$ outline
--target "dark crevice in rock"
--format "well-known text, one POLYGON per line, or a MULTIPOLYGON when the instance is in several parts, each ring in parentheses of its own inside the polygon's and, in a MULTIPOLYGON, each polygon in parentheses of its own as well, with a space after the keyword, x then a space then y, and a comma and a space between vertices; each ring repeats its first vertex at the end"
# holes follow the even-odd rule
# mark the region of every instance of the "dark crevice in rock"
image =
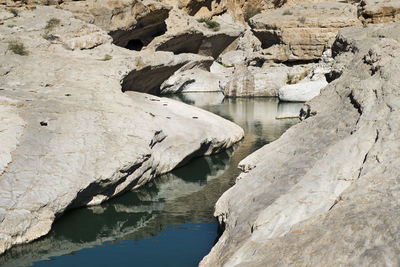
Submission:
POLYGON ((325 77, 328 83, 330 83, 335 80, 339 78, 342 74, 342 72, 335 70, 331 70, 331 71, 325 74, 325 77))
POLYGON ((167 26, 165 22, 169 15, 169 11, 162 9, 148 16, 146 16, 139 20, 133 29, 125 30, 120 30, 112 31, 108 34, 113 38, 113 44, 129 49, 139 51, 145 46, 149 44, 155 37, 163 35, 167 30, 167 26))
POLYGON ((126 46, 127 49, 131 50, 140 51, 143 47, 144 46, 143 42, 139 39, 134 39, 130 40, 126 46))
POLYGON ((218 234, 216 241, 214 245, 218 242, 219 238, 221 237, 224 232, 226 228, 226 225, 224 220, 222 220, 218 222, 217 234, 218 234))
POLYGON ((212 0, 206 0, 204 1, 190 1, 190 5, 185 8, 190 16, 194 16, 202 7, 206 7, 210 12, 212 9, 212 0))
POLYGON ((187 33, 175 36, 169 40, 157 47, 156 51, 167 51, 175 53, 173 54, 189 53, 193 53, 197 54, 199 51, 204 35, 201 33, 193 32, 195 33, 187 33))
POLYGON ((154 136, 149 145, 150 148, 152 148, 158 143, 160 143, 168 136, 161 130, 155 132, 154 136))
POLYGON ((300 111, 299 115, 299 119, 302 121, 308 118, 316 115, 317 113, 316 111, 312 111, 310 105, 306 104, 304 104, 300 111))
POLYGON ((199 53, 200 55, 211 56, 215 59, 217 59, 220 54, 235 40, 237 39, 237 36, 232 36, 221 33, 216 35, 211 36, 204 39, 200 47, 199 53))
POLYGON ((122 91, 132 91, 143 92, 155 95, 160 95, 160 85, 176 71, 184 65, 183 63, 172 66, 148 66, 142 69, 133 71, 123 78, 122 85, 122 91))
POLYGON ((361 106, 358 102, 354 97, 354 96, 352 92, 348 95, 348 99, 349 98, 351 103, 356 110, 357 110, 360 115, 362 114, 361 106))
POLYGON ((276 32, 272 31, 262 31, 252 30, 252 31, 256 38, 260 40, 262 49, 266 49, 274 45, 281 44, 282 37, 277 34, 276 32))
MULTIPOLYGON (((84 189, 78 193, 73 201, 69 205, 66 209, 67 210, 87 205, 92 200, 94 196, 103 195, 109 197, 114 196, 117 186, 126 181, 128 177, 141 167, 142 167, 145 162, 151 158, 150 154, 146 155, 142 155, 144 156, 132 165, 125 169, 121 169, 120 172, 125 175, 119 179, 114 183, 110 184, 110 180, 106 179, 98 181, 95 181, 90 184, 84 189)), ((125 192, 135 186, 139 179, 136 179, 122 191, 125 192)), ((56 214, 57 217, 62 214, 56 214)), ((145 170, 143 173, 147 172, 145 170)), ((118 193, 121 194, 122 192, 118 193)))
MULTIPOLYGON (((365 155, 364 159, 363 160, 362 164, 360 168, 359 173, 357 178, 359 179, 361 177, 363 169, 363 166, 366 162, 370 151, 372 147, 371 147, 365 155)), ((379 131, 377 128, 376 132, 375 141, 374 139, 374 144, 376 144, 379 138, 379 131)), ((377 161, 379 162, 378 158, 377 161)))
POLYGON ((231 36, 223 33, 217 34, 210 36, 205 36, 200 32, 190 32, 179 35, 174 36, 157 47, 155 51, 167 51, 172 52, 175 54, 189 53, 198 54, 206 56, 212 56, 215 60, 238 36, 231 36))
POLYGON ((353 54, 359 50, 354 46, 343 36, 339 34, 332 45, 331 52, 332 50, 332 57, 334 58, 339 55, 345 52, 352 52, 353 54))
POLYGON ((193 79, 191 79, 183 83, 181 87, 177 90, 177 93, 179 93, 183 91, 187 85, 188 85, 195 82, 197 80, 193 79))
POLYGON ((188 155, 178 164, 177 165, 176 167, 179 167, 184 165, 192 159, 203 155, 208 151, 211 145, 211 143, 209 142, 202 142, 199 148, 188 155))
POLYGON ((330 207, 328 211, 331 211, 334 207, 335 206, 341 201, 343 200, 341 196, 339 196, 334 202, 332 206, 330 207))
POLYGON ((282 64, 283 64, 289 67, 295 67, 297 65, 304 65, 312 63, 317 63, 321 60, 319 59, 312 59, 310 60, 294 60, 282 62, 282 64))

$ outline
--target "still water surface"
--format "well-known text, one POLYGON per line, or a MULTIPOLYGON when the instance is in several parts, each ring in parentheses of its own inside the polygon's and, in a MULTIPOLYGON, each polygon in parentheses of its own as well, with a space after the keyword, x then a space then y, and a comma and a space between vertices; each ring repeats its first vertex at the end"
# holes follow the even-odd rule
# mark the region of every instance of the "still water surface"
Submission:
POLYGON ((298 113, 301 103, 280 103, 274 98, 232 99, 224 99, 220 93, 188 93, 172 97, 184 102, 201 107, 237 123, 246 131, 244 140, 227 151, 211 156, 194 159, 188 164, 168 174, 159 177, 139 190, 127 193, 98 206, 78 209, 68 212, 55 222, 51 231, 48 235, 30 244, 15 247, 0 258, 0 266, 144 266, 196 266, 199 262, 210 250, 217 238, 217 224, 212 216, 215 202, 233 183, 240 172, 237 168, 238 163, 245 157, 262 146, 276 139, 297 120, 276 120, 276 116, 298 113))

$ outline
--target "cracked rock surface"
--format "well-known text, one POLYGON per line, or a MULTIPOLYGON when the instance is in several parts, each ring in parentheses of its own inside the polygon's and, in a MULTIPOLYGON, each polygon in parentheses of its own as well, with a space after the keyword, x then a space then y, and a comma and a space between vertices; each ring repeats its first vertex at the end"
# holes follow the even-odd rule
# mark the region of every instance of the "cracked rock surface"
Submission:
POLYGON ((305 105, 302 112, 303 122, 292 127, 276 141, 263 147, 243 160, 239 165, 243 172, 237 179, 236 185, 222 195, 217 203, 215 213, 224 232, 210 253, 201 262, 200 266, 398 266, 400 262, 400 141, 400 99, 399 95, 400 79, 398 72, 400 65, 400 23, 392 23, 342 30, 334 45, 335 64, 341 67, 341 71, 319 95, 305 105))
POLYGON ((184 56, 171 58, 173 53, 157 52, 151 56, 112 45, 111 39, 103 30, 72 17, 71 13, 53 8, 38 6, 35 10, 19 12, 18 17, 6 19, 0 27, 0 134, 0 254, 13 245, 29 242, 48 233, 54 220, 67 210, 78 206, 98 204, 131 188, 137 188, 156 176, 187 162, 192 157, 217 152, 232 145, 243 137, 243 130, 238 126, 209 112, 172 100, 135 92, 122 93, 121 82, 131 73, 141 69, 163 66, 168 69, 186 64, 190 57, 184 56), (17 55, 7 48, 12 43, 22 43, 30 55, 17 55), (46 22, 55 16, 61 21, 51 32, 52 37, 44 35, 46 22))

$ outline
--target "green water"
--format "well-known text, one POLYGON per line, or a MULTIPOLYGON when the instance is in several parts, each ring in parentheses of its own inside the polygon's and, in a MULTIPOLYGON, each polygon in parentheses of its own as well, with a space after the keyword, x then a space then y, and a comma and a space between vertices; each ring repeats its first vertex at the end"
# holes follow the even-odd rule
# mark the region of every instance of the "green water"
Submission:
POLYGON ((236 166, 242 159, 260 147, 276 139, 297 120, 275 120, 277 116, 298 112, 302 104, 279 103, 275 98, 233 99, 223 99, 219 93, 192 93, 172 97, 181 101, 201 107, 237 123, 246 131, 244 140, 231 149, 216 155, 194 159, 186 165, 156 179, 139 190, 127 193, 98 206, 78 209, 68 212, 55 222, 51 231, 48 235, 32 243, 15 247, 0 257, 0 266, 153 266, 196 266, 199 262, 210 250, 217 238, 217 224, 213 216, 214 204, 224 191, 234 184, 235 177, 240 173, 236 166))

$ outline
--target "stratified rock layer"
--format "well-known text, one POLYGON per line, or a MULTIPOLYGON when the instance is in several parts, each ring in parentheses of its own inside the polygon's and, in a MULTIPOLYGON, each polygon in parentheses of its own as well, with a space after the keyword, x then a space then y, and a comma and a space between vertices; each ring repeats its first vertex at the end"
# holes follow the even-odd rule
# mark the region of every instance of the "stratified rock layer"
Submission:
MULTIPOLYGON (((111 38, 97 27, 73 18, 71 13, 49 7, 37 7, 34 11, 20 12, 19 16, 0 25, 1 38, 0 49, 0 253, 14 245, 31 241, 47 233, 55 219, 68 209, 85 205, 95 205, 132 188, 137 188, 156 176, 185 163, 193 157, 220 151, 241 139, 244 132, 239 126, 206 111, 172 100, 134 92, 121 93, 121 81, 145 67, 164 66, 164 71, 174 69, 175 65, 185 64, 189 60, 178 57, 171 60, 173 53, 157 52, 150 57, 146 54, 130 51, 111 44, 111 38), (46 22, 54 17, 61 21, 49 32, 45 31, 46 22), (23 44, 24 49, 10 46, 6 44, 23 44), (18 55, 24 50, 30 55, 18 55)), ((160 80, 160 75, 150 76, 160 80)))
POLYGON ((400 17, 400 0, 387 0, 383 1, 369 0, 361 0, 361 10, 360 8, 361 17, 368 23, 382 23, 386 22, 397 21, 400 17))
POLYGON ((335 45, 336 64, 344 66, 342 72, 315 98, 304 106, 300 114, 304 121, 288 130, 281 138, 250 155, 239 164, 243 172, 238 178, 236 184, 217 201, 215 214, 225 231, 209 255, 203 259, 200 266, 398 266, 400 262, 400 169, 400 99, 399 95, 400 79, 398 72, 400 65, 400 23, 344 29, 339 36, 335 45))
POLYGON ((331 46, 339 29, 346 27, 360 25, 357 15, 357 7, 351 4, 334 2, 312 3, 305 3, 294 6, 282 8, 262 13, 255 16, 250 20, 250 24, 254 31, 254 34, 259 38, 262 43, 262 47, 271 53, 271 59, 278 61, 310 61, 319 59, 324 51, 331 46))

